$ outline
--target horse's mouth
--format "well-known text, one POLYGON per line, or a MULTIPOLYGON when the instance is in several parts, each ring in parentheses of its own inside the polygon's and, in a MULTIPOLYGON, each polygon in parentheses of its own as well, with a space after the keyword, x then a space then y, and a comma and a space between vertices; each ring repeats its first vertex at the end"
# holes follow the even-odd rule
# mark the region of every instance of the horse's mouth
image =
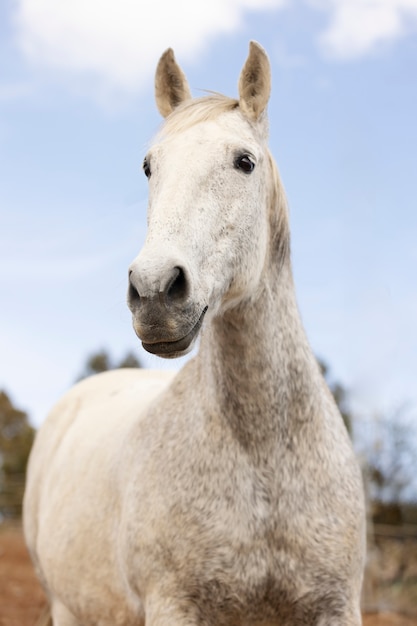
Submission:
POLYGON ((185 336, 178 340, 147 343, 142 341, 143 348, 150 353, 165 358, 176 358, 186 354, 192 346, 193 342, 196 338, 201 328, 208 307, 206 306, 197 322, 191 330, 185 336))

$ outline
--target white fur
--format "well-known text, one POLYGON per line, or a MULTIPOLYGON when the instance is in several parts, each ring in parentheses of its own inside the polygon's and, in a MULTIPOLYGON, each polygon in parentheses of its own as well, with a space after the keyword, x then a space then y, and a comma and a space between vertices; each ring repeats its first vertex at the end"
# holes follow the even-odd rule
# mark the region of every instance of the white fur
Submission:
POLYGON ((364 506, 360 474, 345 427, 309 347, 296 306, 289 254, 288 216, 282 187, 266 144, 267 125, 265 111, 270 89, 268 57, 259 45, 253 43, 239 82, 239 102, 215 95, 195 102, 170 50, 162 56, 157 72, 157 103, 167 120, 146 157, 150 170, 148 235, 143 249, 130 268, 129 302, 135 330, 147 349, 171 358, 190 349, 203 323, 199 354, 176 375, 127 369, 103 374, 79 383, 57 405, 38 434, 30 461, 24 507, 25 533, 33 560, 50 600, 54 626, 189 626, 194 625, 359 626, 359 603, 364 557, 364 506), (238 154, 250 154, 256 168, 249 174, 235 166, 238 154))

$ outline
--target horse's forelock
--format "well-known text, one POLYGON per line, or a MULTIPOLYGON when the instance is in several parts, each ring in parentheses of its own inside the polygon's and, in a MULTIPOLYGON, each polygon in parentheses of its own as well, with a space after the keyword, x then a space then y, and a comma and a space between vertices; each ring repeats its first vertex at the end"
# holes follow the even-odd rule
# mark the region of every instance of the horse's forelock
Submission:
POLYGON ((188 100, 179 105, 168 117, 165 121, 161 130, 161 134, 174 134, 182 132, 190 128, 199 123, 216 119, 222 114, 239 108, 239 102, 235 99, 230 98, 221 94, 213 93, 200 98, 196 98, 188 100))

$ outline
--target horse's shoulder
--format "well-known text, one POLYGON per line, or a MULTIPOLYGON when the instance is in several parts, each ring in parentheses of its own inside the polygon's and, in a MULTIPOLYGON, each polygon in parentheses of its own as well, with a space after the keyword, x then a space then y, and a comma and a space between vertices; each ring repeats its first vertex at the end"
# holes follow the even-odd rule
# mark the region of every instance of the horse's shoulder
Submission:
MULTIPOLYGON (((58 401, 38 431, 30 458, 25 503, 26 537, 33 551, 37 541, 37 511, 44 493, 48 492, 48 511, 54 519, 61 511, 64 516, 71 517, 60 494, 76 489, 82 483, 91 500, 96 492, 106 497, 106 481, 135 420, 140 420, 150 402, 169 385, 175 373, 126 368, 107 372, 92 376, 77 383, 58 401)), ((85 499, 80 499, 83 508, 85 499)), ((46 528, 46 536, 50 529, 46 528)))
POLYGON ((71 459, 76 449, 79 458, 84 450, 87 455, 89 447, 100 448, 99 443, 105 444, 109 440, 124 436, 123 432, 141 415, 152 400, 168 386, 175 373, 150 370, 125 368, 101 373, 78 382, 58 401, 38 431, 30 460, 32 477, 45 471, 49 472, 55 459, 61 463, 71 459))
POLYGON ((74 398, 84 397, 92 397, 98 400, 107 397, 126 392, 129 394, 136 391, 144 391, 158 387, 162 387, 170 382, 176 373, 172 371, 152 370, 137 368, 122 368, 107 371, 91 376, 80 381, 69 390, 64 396, 62 401, 65 402, 74 398))
POLYGON ((104 372, 87 378, 80 381, 67 391, 54 407, 40 430, 49 430, 59 423, 64 427, 68 426, 81 415, 86 422, 90 422, 95 412, 99 412, 102 416, 107 414, 118 413, 128 405, 133 405, 137 408, 146 403, 147 399, 155 396, 169 384, 176 372, 168 371, 148 370, 136 368, 124 368, 104 372), (89 419, 84 418, 85 414, 89 414, 89 419))

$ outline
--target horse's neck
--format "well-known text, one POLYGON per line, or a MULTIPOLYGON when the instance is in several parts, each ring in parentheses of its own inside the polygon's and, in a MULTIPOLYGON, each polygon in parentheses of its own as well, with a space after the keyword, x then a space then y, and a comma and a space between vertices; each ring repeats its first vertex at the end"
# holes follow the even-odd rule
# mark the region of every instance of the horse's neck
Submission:
POLYGON ((272 274, 265 277, 258 298, 221 318, 214 320, 202 339, 199 357, 201 366, 200 371, 210 392, 216 399, 220 412, 228 421, 239 436, 251 442, 268 441, 273 433, 278 434, 296 428, 297 424, 313 417, 317 412, 317 407, 321 397, 322 383, 316 362, 307 341, 297 308, 289 260, 284 264, 277 277, 272 274))

